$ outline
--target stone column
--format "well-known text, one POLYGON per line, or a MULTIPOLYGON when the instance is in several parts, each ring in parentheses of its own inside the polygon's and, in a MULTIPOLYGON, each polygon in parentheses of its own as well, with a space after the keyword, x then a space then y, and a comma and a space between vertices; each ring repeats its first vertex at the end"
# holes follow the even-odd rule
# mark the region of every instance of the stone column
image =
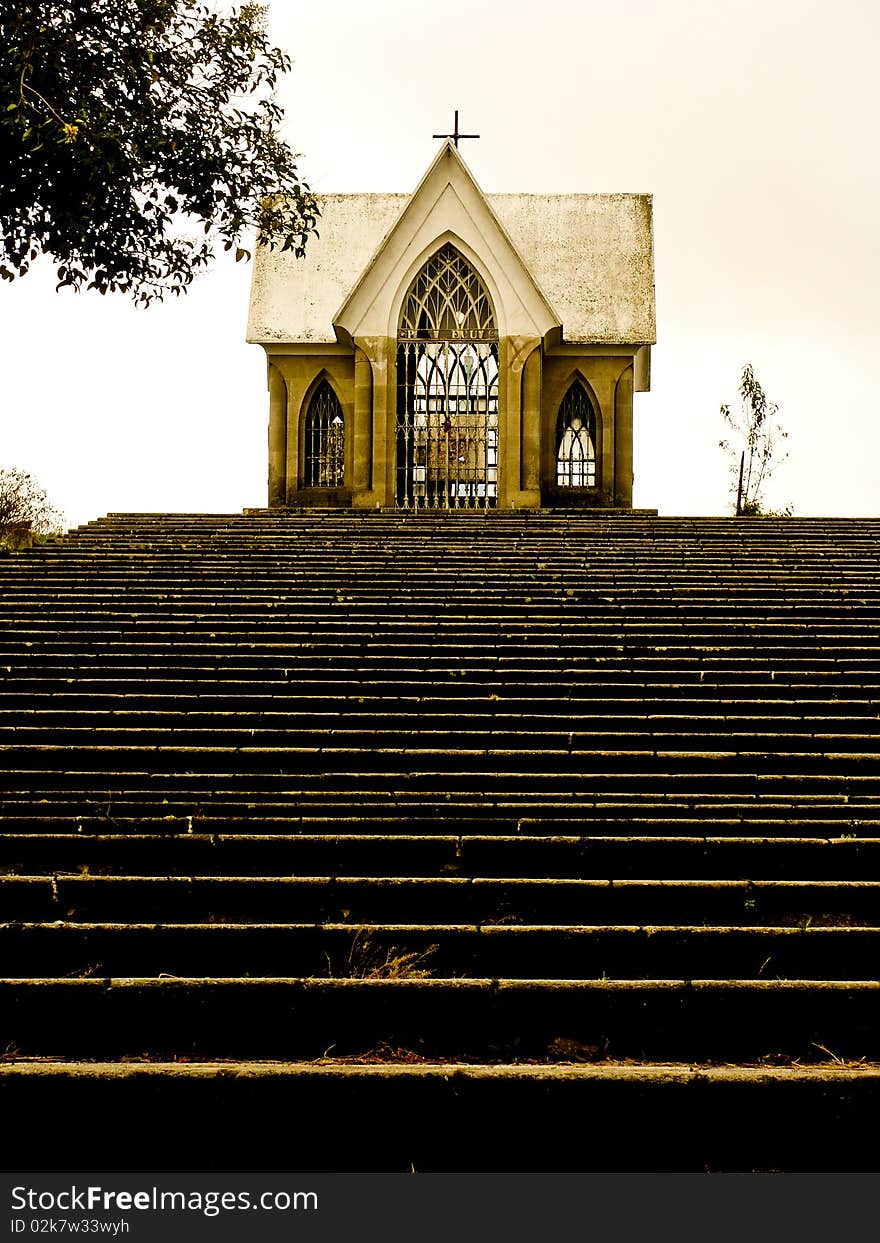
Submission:
POLYGON ((515 507, 520 488, 520 435, 521 361, 517 354, 517 341, 508 337, 499 339, 498 424, 498 508, 503 509, 515 507))
MULTIPOLYGON (((523 477, 523 447, 528 439, 529 445, 535 434, 533 410, 529 419, 528 438, 525 427, 526 413, 524 408, 525 394, 524 372, 529 358, 533 356, 537 342, 535 338, 507 337, 499 341, 499 508, 520 508, 539 504, 539 496, 535 490, 524 492, 523 477)), ((538 421, 540 417, 540 372, 539 368, 537 397, 530 391, 530 399, 536 403, 538 421)), ((536 435, 540 438, 539 427, 536 435)))
POLYGON ((373 487, 373 380, 370 360, 362 348, 356 345, 354 369, 354 408, 352 482, 353 502, 356 506, 373 487))
POLYGON ((363 438, 355 447, 356 478, 368 479, 369 483, 363 492, 356 484, 353 504, 360 507, 389 506, 393 504, 394 490, 394 423, 396 412, 396 400, 394 354, 396 341, 383 337, 360 337, 356 339, 355 390, 356 411, 360 411, 362 403, 366 403, 368 385, 371 416, 369 424, 357 423, 358 432, 363 438), (364 472, 369 461, 369 475, 364 472))
POLYGON ((615 448, 614 505, 628 508, 632 506, 633 468, 633 367, 629 366, 620 376, 616 385, 614 402, 615 448))
POLYGON ((613 503, 615 483, 615 383, 613 378, 597 377, 594 383, 594 389, 600 404, 601 414, 602 438, 601 479, 597 479, 597 485, 607 494, 607 503, 613 503))
POLYGON ((276 507, 284 505, 286 501, 286 451, 287 429, 287 386, 278 368, 269 362, 268 367, 269 410, 268 445, 268 507, 276 507))
POLYGON ((300 489, 300 415, 307 384, 304 378, 305 370, 302 359, 293 358, 287 369, 287 394, 288 400, 286 454, 286 492, 289 504, 300 489))
POLYGON ((373 468, 373 501, 383 507, 393 506, 395 497, 396 401, 396 340, 388 338, 378 340, 375 355, 372 360, 374 407, 373 468))
POLYGON ((522 376, 520 483, 523 494, 523 506, 540 506, 542 357, 540 345, 527 356, 522 376))

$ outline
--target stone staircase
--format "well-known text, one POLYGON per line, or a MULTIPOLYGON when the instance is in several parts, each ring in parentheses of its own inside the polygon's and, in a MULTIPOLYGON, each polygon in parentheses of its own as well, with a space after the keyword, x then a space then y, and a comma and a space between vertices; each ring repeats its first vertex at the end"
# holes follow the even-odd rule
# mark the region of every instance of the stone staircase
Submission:
POLYGON ((4 1168, 402 1170, 877 1169, 870 1125, 880 1103, 880 626, 880 521, 683 519, 559 512, 423 515, 306 511, 215 515, 110 515, 53 544, 0 558, 0 1094, 4 1168))

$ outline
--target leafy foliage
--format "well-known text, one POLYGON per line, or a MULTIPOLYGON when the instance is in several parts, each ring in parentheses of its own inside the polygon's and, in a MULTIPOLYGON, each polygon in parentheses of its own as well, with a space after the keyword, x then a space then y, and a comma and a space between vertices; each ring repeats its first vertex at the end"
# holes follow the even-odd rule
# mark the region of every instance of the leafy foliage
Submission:
POLYGON ((222 17, 197 0, 0 0, 0 277, 23 276, 41 251, 55 258, 60 286, 129 292, 140 304, 162 298, 166 292, 181 293, 211 258, 218 241, 240 259, 250 255, 238 242, 254 228, 260 243, 302 253, 318 217, 315 200, 297 172, 295 157, 277 133, 283 113, 271 94, 280 75, 291 67, 287 55, 269 44, 265 30, 265 6, 247 3, 222 17))
MULTIPOLYGON (((778 406, 768 400, 750 364, 746 364, 743 369, 739 390, 741 406, 734 412, 728 404, 721 405, 720 412, 732 435, 720 441, 719 445, 730 458, 731 494, 737 504, 736 513, 743 516, 766 514, 763 489, 774 472, 787 458, 787 453, 781 453, 781 448, 788 435, 778 424, 778 406), (740 472, 742 464, 742 488, 740 493, 740 472)), ((791 514, 788 508, 782 514, 791 514)))
POLYGON ((11 531, 30 532, 37 534, 49 534, 60 532, 64 526, 63 515, 51 505, 44 490, 40 488, 29 474, 17 468, 0 469, 0 534, 11 531))

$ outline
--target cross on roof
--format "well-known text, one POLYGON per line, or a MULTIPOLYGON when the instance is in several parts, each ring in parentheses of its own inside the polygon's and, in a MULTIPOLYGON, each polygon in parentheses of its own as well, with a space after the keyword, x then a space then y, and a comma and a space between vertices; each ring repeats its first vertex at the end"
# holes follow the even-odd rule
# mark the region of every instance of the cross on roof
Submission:
POLYGON ((459 109, 454 110, 454 129, 453 133, 443 134, 434 134, 433 138, 451 138, 454 142, 455 146, 457 150, 460 138, 472 138, 476 139, 481 136, 478 134, 464 134, 459 132, 459 109))

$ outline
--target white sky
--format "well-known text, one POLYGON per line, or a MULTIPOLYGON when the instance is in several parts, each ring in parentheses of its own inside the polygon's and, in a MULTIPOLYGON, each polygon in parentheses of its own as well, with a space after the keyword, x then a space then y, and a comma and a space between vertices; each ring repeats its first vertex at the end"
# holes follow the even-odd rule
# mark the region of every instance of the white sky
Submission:
MULTIPOLYGON (((722 513, 728 505, 719 404, 734 401, 742 365, 750 360, 789 433, 790 460, 773 479, 767 499, 801 514, 876 515, 880 434, 873 374, 880 330, 880 245, 878 239, 880 96, 876 84, 880 13, 876 0, 841 0, 832 8, 812 0, 630 0, 558 0, 550 6, 515 0, 447 0, 439 7, 394 0, 335 0, 331 6, 270 3, 271 34, 295 59, 280 94, 288 113, 284 132, 314 190, 413 190, 459 107, 463 129, 483 136, 461 145, 464 157, 484 191, 650 192, 654 195, 658 342, 653 351, 652 393, 636 397, 635 503, 668 514, 722 513)), ((265 503, 267 400, 263 351, 244 344, 250 267, 222 261, 174 303, 138 311, 121 296, 55 293, 52 270, 39 263, 23 281, 0 285, 0 465, 29 469, 75 525, 110 510, 234 511, 265 503)))

